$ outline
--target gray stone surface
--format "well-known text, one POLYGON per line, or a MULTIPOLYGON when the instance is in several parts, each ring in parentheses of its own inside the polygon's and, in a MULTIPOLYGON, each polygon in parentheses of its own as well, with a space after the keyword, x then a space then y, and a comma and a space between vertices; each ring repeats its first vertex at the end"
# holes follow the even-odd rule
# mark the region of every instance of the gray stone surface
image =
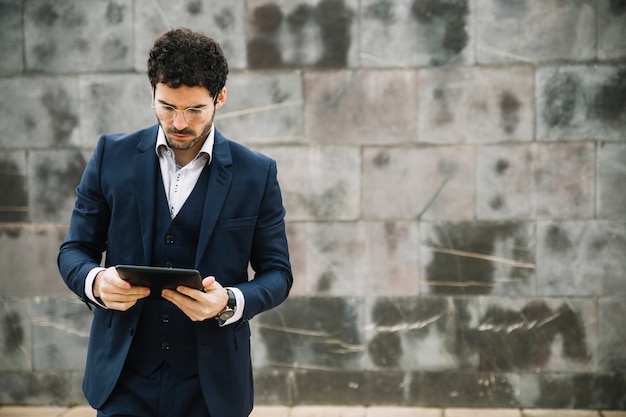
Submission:
POLYGON ((598 59, 622 59, 626 57, 626 6, 622 3, 618 1, 603 0, 598 2, 597 8, 598 48, 598 59))
POLYGON ((0 73, 6 72, 7 73, 23 71, 24 65, 23 59, 24 53, 24 47, 22 25, 22 7, 23 1, 19 0, 4 0, 0 2, 0 50, 4 51, 2 60, 0 60, 0 73))
POLYGON ((406 67, 438 65, 474 64, 474 14, 470 12, 474 2, 466 0, 447 2, 419 2, 406 0, 394 1, 366 0, 361 3, 361 19, 363 27, 368 29, 360 31, 360 62, 363 67, 406 67))
POLYGON ((598 205, 597 212, 598 218, 605 219, 609 219, 622 220, 626 219, 626 144, 621 144, 603 143, 599 145, 597 152, 597 189, 598 205))
POLYGON ((469 220, 475 218, 475 190, 476 148, 472 146, 456 145, 437 147, 368 147, 363 150, 362 216, 367 219, 383 220, 387 219, 424 220, 469 220))
POLYGON ((133 12, 131 3, 120 1, 99 1, 89 0, 80 2, 69 0, 42 0, 33 2, 24 2, 24 24, 26 69, 33 71, 57 72, 120 71, 132 69, 133 12))
POLYGON ((572 140, 593 140, 622 141, 626 140, 624 133, 626 126, 626 106, 623 101, 626 96, 626 66, 590 65, 586 66, 550 66, 537 69, 536 93, 537 139, 543 141, 572 140))
POLYGON ((595 58, 595 37, 596 3, 580 0, 564 3, 558 0, 552 0, 537 2, 504 2, 497 0, 476 0, 476 6, 478 10, 476 40, 477 60, 480 64, 520 62, 536 62, 573 59, 582 60, 590 60, 595 58))
POLYGON ((534 143, 514 146, 498 145, 480 147, 478 152, 477 205, 478 218, 486 220, 515 219, 569 219, 592 219, 595 214, 595 150, 593 144, 553 144, 547 145, 534 143))
POLYGON ((322 144, 378 144, 382 145, 417 142, 417 83, 416 72, 411 70, 361 70, 359 71, 347 71, 323 72, 311 71, 304 74, 304 84, 306 100, 304 109, 305 117, 305 130, 307 139, 322 144))
POLYGON ((439 144, 514 142, 532 140, 534 131, 533 96, 534 75, 532 68, 524 66, 510 66, 505 69, 501 67, 468 67, 440 69, 436 68, 420 70, 418 79, 419 113, 419 142, 439 144))
POLYGON ((290 72, 262 73, 235 73, 230 75, 227 83, 228 97, 226 103, 217 113, 215 122, 219 130, 232 139, 248 144, 279 143, 299 142, 303 140, 303 109, 302 77, 300 73, 294 71, 290 72))
POLYGON ((135 15, 133 36, 128 39, 134 39, 134 70, 144 73, 149 50, 154 39, 170 28, 183 26, 202 32, 219 40, 226 56, 231 69, 241 69, 246 67, 245 38, 246 19, 245 12, 246 1, 225 2, 218 0, 197 0, 182 2, 167 2, 147 0, 135 0, 134 5, 135 15))

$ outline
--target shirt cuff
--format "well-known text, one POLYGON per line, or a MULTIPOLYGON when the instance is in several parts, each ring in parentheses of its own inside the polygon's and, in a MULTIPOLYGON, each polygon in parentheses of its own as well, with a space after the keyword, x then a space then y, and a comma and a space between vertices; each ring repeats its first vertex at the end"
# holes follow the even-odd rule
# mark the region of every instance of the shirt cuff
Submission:
POLYGON ((231 290, 235 296, 236 300, 236 304, 237 306, 234 314, 232 317, 221 324, 220 327, 223 327, 238 321, 243 317, 243 313, 245 305, 245 299, 242 292, 238 288, 234 287, 224 287, 231 290))
POLYGON ((91 269, 85 280, 85 294, 87 298, 95 304, 101 307, 106 309, 107 307, 93 295, 93 285, 97 274, 101 271, 107 270, 105 269, 107 268, 98 267, 91 269))

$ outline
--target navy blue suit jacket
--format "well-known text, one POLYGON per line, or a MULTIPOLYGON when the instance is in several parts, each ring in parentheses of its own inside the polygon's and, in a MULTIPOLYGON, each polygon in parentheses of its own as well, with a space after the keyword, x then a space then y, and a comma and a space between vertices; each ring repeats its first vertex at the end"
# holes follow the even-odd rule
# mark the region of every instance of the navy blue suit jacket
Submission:
MULTIPOLYGON (((258 313, 274 307, 286 299, 293 282, 286 239, 282 199, 277 179, 276 165, 273 160, 225 138, 216 131, 204 212, 200 225, 200 237, 195 256, 195 267, 204 276, 213 275, 224 286, 237 286, 246 298, 243 318, 238 323, 220 328, 214 319, 195 323, 199 375, 205 399, 212 416, 244 417, 249 415, 253 404, 252 372, 250 358, 250 332, 248 320, 258 313), (254 279, 248 280, 248 261, 255 272, 254 279)), ((106 252, 105 266, 124 264, 150 265, 153 234, 155 193, 160 173, 155 148, 158 125, 126 135, 106 135, 101 137, 77 189, 77 199, 66 238, 60 249, 58 260, 59 270, 68 287, 87 303, 84 286, 86 276, 91 269, 100 265, 103 252, 106 252)), ((142 300, 126 312, 95 308, 90 338, 83 388, 87 399, 94 408, 98 408, 107 400, 121 373, 141 311, 142 300)))

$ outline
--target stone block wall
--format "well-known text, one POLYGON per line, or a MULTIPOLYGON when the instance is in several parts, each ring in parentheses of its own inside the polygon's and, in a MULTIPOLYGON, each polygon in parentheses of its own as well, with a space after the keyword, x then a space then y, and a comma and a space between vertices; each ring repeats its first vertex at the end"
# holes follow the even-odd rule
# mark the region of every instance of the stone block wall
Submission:
POLYGON ((619 0, 245 0, 0 0, 0 251, 0 404, 83 404, 80 385, 92 313, 66 289, 56 269, 56 253, 65 233, 74 200, 74 189, 100 133, 131 131, 154 122, 144 65, 153 38, 173 26, 187 26, 220 39, 231 66, 228 101, 215 124, 227 136, 276 158, 284 197, 295 280, 292 296, 280 307, 253 319, 253 356, 258 404, 318 404, 578 408, 626 409, 626 332, 624 324, 626 285, 626 4, 619 0))

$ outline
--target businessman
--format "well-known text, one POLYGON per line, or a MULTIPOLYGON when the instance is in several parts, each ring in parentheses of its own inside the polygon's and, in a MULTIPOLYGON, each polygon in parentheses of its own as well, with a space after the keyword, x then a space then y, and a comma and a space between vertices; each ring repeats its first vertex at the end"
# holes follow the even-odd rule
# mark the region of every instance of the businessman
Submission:
POLYGON ((158 124, 129 134, 102 135, 80 181, 68 232, 59 252, 58 266, 65 283, 94 311, 83 386, 84 394, 99 416, 248 417, 253 407, 253 393, 249 321, 254 315, 277 306, 287 298, 293 281, 287 246, 282 200, 275 161, 223 137, 213 124, 215 114, 226 100, 227 62, 218 43, 205 35, 180 27, 158 37, 149 53, 148 70, 152 105, 158 124), (149 287, 133 286, 121 277, 115 266, 120 264, 197 269, 201 274, 204 291, 184 286, 152 292, 149 287), (248 278, 249 265, 255 274, 248 278))

